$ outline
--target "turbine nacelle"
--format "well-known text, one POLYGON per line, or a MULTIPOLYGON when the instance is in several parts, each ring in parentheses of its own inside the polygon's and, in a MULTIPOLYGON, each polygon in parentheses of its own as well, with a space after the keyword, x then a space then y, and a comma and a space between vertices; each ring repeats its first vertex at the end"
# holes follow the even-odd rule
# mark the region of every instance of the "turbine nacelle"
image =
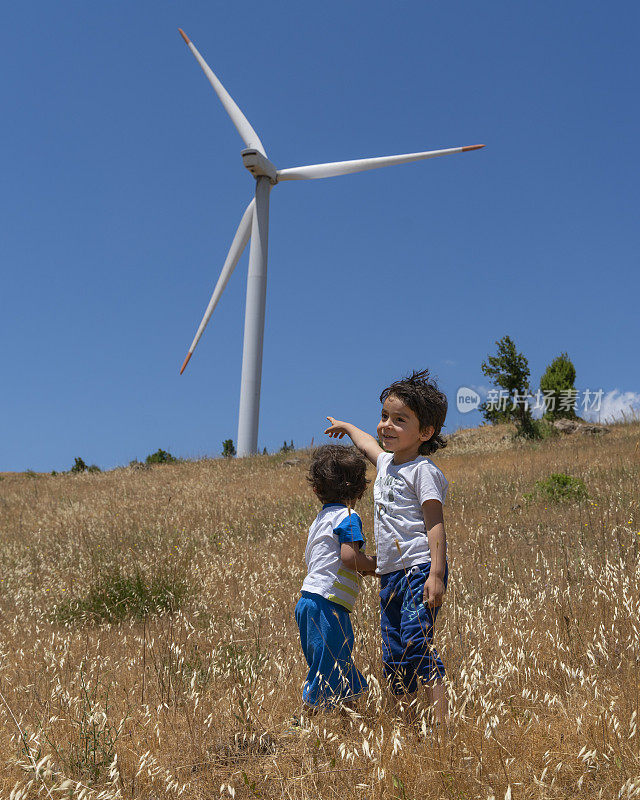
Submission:
POLYGON ((278 181, 277 169, 273 163, 257 149, 253 148, 248 148, 241 152, 244 165, 256 179, 260 177, 267 177, 272 185, 275 185, 278 181))

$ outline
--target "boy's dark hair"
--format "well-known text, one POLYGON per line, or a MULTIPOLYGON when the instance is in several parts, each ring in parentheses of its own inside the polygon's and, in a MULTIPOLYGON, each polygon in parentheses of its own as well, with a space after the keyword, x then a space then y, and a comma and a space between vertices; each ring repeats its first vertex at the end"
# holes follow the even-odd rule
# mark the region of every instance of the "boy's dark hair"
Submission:
POLYGON ((332 444, 327 444, 316 449, 313 453, 308 478, 309 483, 323 503, 337 502, 347 505, 356 501, 363 495, 367 485, 366 472, 367 465, 363 456, 355 448, 332 444))
POLYGON ((383 403, 390 396, 396 397, 413 411, 417 416, 421 430, 430 426, 434 426, 434 434, 430 439, 420 445, 419 454, 428 455, 446 446, 447 442, 440 434, 446 418, 448 403, 446 395, 439 390, 435 381, 431 379, 429 369, 415 371, 409 376, 393 383, 382 391, 379 402, 383 403))

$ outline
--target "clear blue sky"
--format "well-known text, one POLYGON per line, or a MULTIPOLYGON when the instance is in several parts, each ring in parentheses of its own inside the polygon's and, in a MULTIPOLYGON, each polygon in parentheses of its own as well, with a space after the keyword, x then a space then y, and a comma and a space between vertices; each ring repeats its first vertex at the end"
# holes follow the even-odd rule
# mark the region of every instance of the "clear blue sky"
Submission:
POLYGON ((2 61, 3 158, 0 218, 2 247, 1 331, 4 366, 0 407, 0 470, 66 470, 78 455, 107 469, 163 447, 180 456, 218 455, 223 439, 236 437, 248 249, 183 377, 178 373, 255 183, 240 161, 243 143, 176 29, 184 28, 255 127, 277 167, 484 143, 482 151, 333 179, 280 184, 272 191, 267 308, 259 447, 321 440, 326 413, 375 429, 380 388, 414 367, 430 367, 451 399, 446 431, 479 423, 479 414, 461 415, 454 406, 458 386, 489 387, 479 367, 498 339, 508 333, 529 359, 534 387, 551 358, 566 350, 577 366, 577 387, 602 388, 613 398, 640 401, 638 97, 640 7, 637 2, 354 2, 293 3, 39 2, 12 5, 4 15, 2 61))

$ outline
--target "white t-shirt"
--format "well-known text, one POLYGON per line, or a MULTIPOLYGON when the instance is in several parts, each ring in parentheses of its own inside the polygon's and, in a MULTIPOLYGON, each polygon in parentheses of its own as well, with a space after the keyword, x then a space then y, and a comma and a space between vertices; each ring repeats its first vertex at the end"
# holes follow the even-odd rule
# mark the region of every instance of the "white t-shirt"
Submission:
POLYGON ((384 574, 431 561, 431 556, 422 509, 423 501, 434 499, 444 503, 449 483, 439 468, 426 456, 418 456, 415 460, 398 465, 393 464, 393 453, 381 453, 377 460, 377 475, 374 485, 374 529, 377 553, 377 573, 384 574))
POLYGON ((349 509, 343 504, 327 503, 322 509, 310 527, 305 554, 305 559, 308 573, 302 585, 302 590, 320 595, 352 612, 353 608, 359 592, 360 582, 356 572, 345 567, 340 556, 341 544, 347 542, 359 542, 361 548, 364 544, 361 518, 354 512, 349 513, 349 509))

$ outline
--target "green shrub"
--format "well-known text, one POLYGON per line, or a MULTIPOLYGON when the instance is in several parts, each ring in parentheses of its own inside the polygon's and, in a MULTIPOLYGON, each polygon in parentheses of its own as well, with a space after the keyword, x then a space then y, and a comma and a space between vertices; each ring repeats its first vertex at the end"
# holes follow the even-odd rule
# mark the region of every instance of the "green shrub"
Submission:
POLYGON ((81 457, 76 457, 74 465, 71 467, 70 472, 76 474, 82 473, 87 470, 87 466, 81 457))
POLYGON ((94 474, 97 473, 101 473, 101 470, 99 466, 95 464, 91 465, 87 467, 87 472, 94 474))
POLYGON ((550 438, 556 438, 561 435, 558 430, 546 419, 536 419, 530 418, 527 424, 529 427, 529 432, 525 435, 520 429, 516 429, 513 435, 514 440, 522 439, 535 440, 544 440, 550 438))
POLYGON ((60 622, 90 621, 95 623, 108 622, 119 622, 129 618, 141 619, 150 614, 171 613, 178 609, 189 592, 187 581, 173 576, 159 574, 148 577, 138 570, 131 575, 124 574, 118 569, 113 569, 93 583, 84 597, 73 599, 57 607, 54 614, 55 619, 60 622))
POLYGON ((560 432, 546 419, 539 419, 534 421, 538 434, 538 439, 557 438, 560 436, 560 432))
POLYGON ((175 463, 179 460, 172 455, 168 452, 161 449, 158 449, 155 453, 148 455, 145 460, 146 464, 162 464, 175 463))
POLYGON ((563 473, 554 473, 545 478, 536 482, 534 492, 524 497, 530 498, 535 495, 542 496, 550 501, 557 502, 586 499, 588 495, 585 483, 582 479, 573 477, 563 473))
POLYGON ((234 443, 232 439, 228 439, 223 441, 222 446, 222 456, 226 458, 230 458, 236 456, 236 449, 234 443))
POLYGON ((518 439, 533 440, 537 440, 541 438, 540 428, 537 423, 537 419, 535 421, 528 410, 522 417, 515 420, 516 430, 514 438, 518 439))

